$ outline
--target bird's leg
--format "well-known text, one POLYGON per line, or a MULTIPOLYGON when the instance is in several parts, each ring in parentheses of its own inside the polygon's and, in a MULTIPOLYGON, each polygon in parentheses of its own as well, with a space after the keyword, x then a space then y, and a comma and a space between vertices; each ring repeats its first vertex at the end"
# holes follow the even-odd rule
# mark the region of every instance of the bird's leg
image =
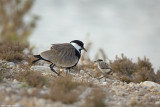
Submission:
POLYGON ((66 68, 66 77, 69 71, 70 74, 70 68, 66 68))
POLYGON ((98 79, 101 79, 105 77, 106 76, 103 76, 98 79))
POLYGON ((98 77, 99 82, 100 80, 100 79, 104 78, 104 76, 100 77, 98 77))
POLYGON ((104 74, 105 80, 105 82, 107 77, 108 79, 108 77, 107 73, 104 74))
POLYGON ((50 69, 59 76, 61 75, 55 71, 53 68, 53 67, 56 65, 52 63, 51 65, 50 63, 50 69))

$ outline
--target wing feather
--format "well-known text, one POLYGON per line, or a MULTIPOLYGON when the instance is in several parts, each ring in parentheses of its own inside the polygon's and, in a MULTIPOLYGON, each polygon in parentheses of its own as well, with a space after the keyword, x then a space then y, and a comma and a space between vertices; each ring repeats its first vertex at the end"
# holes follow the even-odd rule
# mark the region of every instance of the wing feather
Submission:
POLYGON ((77 63, 79 59, 75 54, 76 54, 75 52, 75 48, 69 43, 66 43, 62 44, 52 44, 52 48, 51 46, 50 50, 42 52, 40 55, 41 55, 41 57, 47 60, 49 60, 56 65, 62 67, 69 67, 73 66, 77 63))

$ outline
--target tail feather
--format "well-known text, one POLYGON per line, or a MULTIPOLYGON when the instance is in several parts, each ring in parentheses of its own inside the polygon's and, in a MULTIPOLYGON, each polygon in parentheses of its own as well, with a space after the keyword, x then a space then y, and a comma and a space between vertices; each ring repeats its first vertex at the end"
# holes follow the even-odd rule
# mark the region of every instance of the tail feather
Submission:
POLYGON ((39 55, 34 55, 34 57, 39 58, 35 60, 31 63, 34 63, 40 60, 45 60, 43 61, 52 62, 43 58, 39 55))
POLYGON ((34 55, 34 57, 39 58, 33 61, 32 60, 32 64, 33 64, 42 59, 43 58, 39 55, 34 55))
POLYGON ((39 55, 34 55, 34 57, 41 59, 43 58, 39 55))

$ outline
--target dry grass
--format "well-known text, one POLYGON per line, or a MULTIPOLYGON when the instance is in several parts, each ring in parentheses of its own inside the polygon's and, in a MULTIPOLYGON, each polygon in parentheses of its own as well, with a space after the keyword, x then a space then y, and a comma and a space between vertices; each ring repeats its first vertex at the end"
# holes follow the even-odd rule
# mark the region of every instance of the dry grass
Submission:
POLYGON ((0 72, 0 82, 2 82, 3 78, 2 72, 0 72))
POLYGON ((58 78, 54 81, 52 82, 50 92, 48 96, 47 97, 48 99, 52 99, 54 101, 58 101, 62 102, 66 104, 71 104, 77 101, 78 100, 78 96, 80 95, 82 91, 80 87, 85 87, 86 85, 90 85, 90 84, 74 81, 72 79, 73 77, 69 75, 70 76, 59 78, 58 78))
POLYGON ((90 95, 85 98, 85 105, 84 103, 83 107, 106 107, 107 105, 106 106, 104 102, 105 98, 105 94, 104 94, 102 89, 98 88, 95 88, 97 89, 93 89, 90 94, 90 95))
POLYGON ((160 68, 157 72, 156 77, 157 80, 155 81, 160 84, 160 68))
POLYGON ((18 42, 9 42, 5 43, 1 43, 0 46, 0 58, 4 59, 2 60, 13 61, 20 61, 26 59, 28 58, 26 57, 28 56, 24 55, 23 51, 25 48, 29 48, 29 45, 27 44, 21 44, 18 42))
POLYGON ((19 81, 27 83, 28 87, 29 86, 40 88, 47 84, 47 77, 44 77, 40 72, 36 71, 34 71, 30 70, 30 66, 24 66, 23 69, 25 69, 20 71, 15 75, 15 79, 17 79, 19 81))
POLYGON ((137 83, 145 81, 150 81, 157 82, 160 80, 156 77, 158 76, 154 73, 154 68, 153 70, 152 65, 149 60, 149 58, 148 60, 145 56, 144 59, 142 59, 138 58, 138 61, 134 63, 134 62, 131 61, 133 60, 128 58, 122 54, 121 57, 117 57, 115 58, 117 59, 112 62, 110 62, 111 67, 113 71, 113 72, 117 73, 117 79, 118 79, 125 82, 129 83, 130 82, 135 82, 137 83))
POLYGON ((136 72, 137 68, 137 67, 136 63, 133 63, 132 60, 126 57, 122 54, 121 57, 116 56, 116 59, 112 62, 110 64, 113 71, 117 73, 124 74, 128 75, 129 76, 135 72, 136 72))

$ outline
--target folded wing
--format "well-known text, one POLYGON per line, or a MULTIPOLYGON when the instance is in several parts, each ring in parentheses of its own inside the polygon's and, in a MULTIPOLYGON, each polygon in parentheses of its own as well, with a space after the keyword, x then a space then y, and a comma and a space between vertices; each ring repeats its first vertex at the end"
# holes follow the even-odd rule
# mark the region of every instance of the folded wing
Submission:
POLYGON ((64 67, 69 67, 73 66, 77 63, 79 59, 76 55, 75 49, 70 43, 67 43, 63 44, 52 44, 52 46, 50 50, 42 52, 40 55, 41 57, 52 62, 53 63, 57 66, 64 67))

